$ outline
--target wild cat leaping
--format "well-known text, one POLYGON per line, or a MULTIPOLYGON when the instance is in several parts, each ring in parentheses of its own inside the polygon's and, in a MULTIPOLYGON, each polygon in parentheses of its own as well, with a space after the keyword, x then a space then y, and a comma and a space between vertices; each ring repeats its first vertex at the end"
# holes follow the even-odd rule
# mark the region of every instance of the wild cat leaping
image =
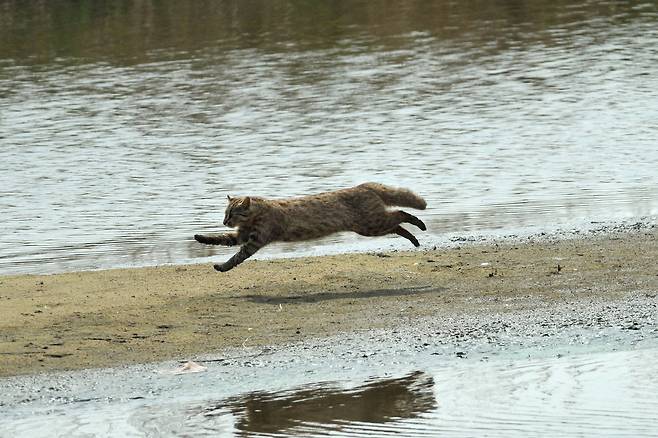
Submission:
POLYGON ((401 210, 388 210, 387 206, 403 206, 422 210, 426 208, 426 203, 421 197, 406 189, 393 188, 377 183, 365 183, 355 187, 303 197, 279 200, 270 200, 258 197, 228 197, 228 205, 225 212, 224 225, 237 228, 236 232, 214 235, 194 235, 195 240, 203 244, 233 246, 241 245, 240 250, 225 263, 213 265, 216 270, 225 272, 237 266, 267 244, 277 241, 293 242, 320 238, 337 232, 351 231, 364 236, 380 236, 388 234, 397 234, 411 241, 414 246, 418 247, 419 243, 415 236, 399 224, 410 223, 424 231, 427 227, 419 218, 401 210))

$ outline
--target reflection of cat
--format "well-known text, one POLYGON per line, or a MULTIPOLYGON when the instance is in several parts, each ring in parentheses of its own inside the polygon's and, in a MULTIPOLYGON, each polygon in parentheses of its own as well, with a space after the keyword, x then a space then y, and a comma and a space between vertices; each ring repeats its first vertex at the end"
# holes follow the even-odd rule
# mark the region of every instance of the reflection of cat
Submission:
POLYGON ((406 189, 398 189, 375 183, 365 183, 356 187, 297 198, 278 200, 270 200, 257 197, 228 197, 229 203, 225 211, 224 225, 237 228, 237 232, 217 235, 194 235, 196 241, 206 244, 231 246, 241 244, 241 250, 223 264, 214 265, 216 270, 226 272, 241 263, 265 245, 275 241, 300 241, 323 237, 336 232, 352 231, 364 236, 379 236, 395 233, 410 240, 415 246, 419 246, 417 239, 408 231, 400 226, 401 223, 410 223, 425 231, 426 225, 415 216, 400 210, 388 211, 386 206, 402 206, 425 210, 426 203, 421 197, 406 189))
MULTIPOLYGON (((373 432, 382 431, 378 436, 387 435, 393 436, 413 434, 414 430, 423 431, 419 429, 408 429, 409 424, 421 425, 427 418, 427 414, 437 410, 437 403, 434 393, 434 381, 431 375, 416 371, 404 377, 370 380, 361 385, 347 389, 327 383, 316 382, 307 386, 274 392, 259 391, 225 399, 202 408, 203 418, 209 421, 226 416, 228 410, 234 415, 235 428, 242 432, 239 436, 328 436, 335 432, 341 436, 362 436, 367 434, 369 423, 373 432), (406 423, 401 419, 419 419, 422 423, 406 423)), ((419 436, 430 436, 420 432, 419 436)))

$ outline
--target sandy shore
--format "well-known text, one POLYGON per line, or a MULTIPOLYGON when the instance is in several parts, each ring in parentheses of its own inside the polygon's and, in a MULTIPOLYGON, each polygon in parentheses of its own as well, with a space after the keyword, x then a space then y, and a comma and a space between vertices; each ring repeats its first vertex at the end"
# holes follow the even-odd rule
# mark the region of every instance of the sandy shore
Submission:
MULTIPOLYGON (((504 315, 516 312, 548 315, 569 308, 597 308, 597 314, 584 317, 591 324, 626 324, 631 331, 648 322, 656 325, 658 282, 658 230, 652 224, 567 238, 539 236, 517 241, 473 243, 466 242, 458 248, 378 254, 360 254, 248 262, 227 273, 215 273, 211 264, 111 270, 38 276, 0 276, 0 376, 189 358, 202 353, 218 352, 227 347, 272 345, 361 330, 394 327, 427 317, 470 315, 471 327, 480 315, 504 315), (619 313, 620 306, 608 306, 604 303, 621 303, 642 297, 641 312, 619 313), (617 309, 613 318, 606 316, 606 309, 617 309)), ((457 328, 445 323, 442 329, 448 337, 457 328)))

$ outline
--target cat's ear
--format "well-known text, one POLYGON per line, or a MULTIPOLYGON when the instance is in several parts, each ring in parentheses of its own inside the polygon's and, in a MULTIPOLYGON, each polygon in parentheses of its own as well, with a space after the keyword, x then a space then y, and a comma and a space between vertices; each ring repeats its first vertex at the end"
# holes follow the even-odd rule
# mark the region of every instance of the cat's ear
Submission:
POLYGON ((227 198, 229 202, 233 199, 229 196, 231 195, 227 195, 227 198))
POLYGON ((247 198, 246 196, 241 204, 243 207, 247 208, 249 207, 251 202, 251 199, 248 195, 247 198))

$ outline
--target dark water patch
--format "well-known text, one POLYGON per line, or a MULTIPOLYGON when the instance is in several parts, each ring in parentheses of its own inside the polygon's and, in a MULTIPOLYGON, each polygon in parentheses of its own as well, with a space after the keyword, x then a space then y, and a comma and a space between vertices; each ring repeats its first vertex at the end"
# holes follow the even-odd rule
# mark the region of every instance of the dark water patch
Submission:
MULTIPOLYGON (((105 61, 133 63, 143 62, 151 57, 187 58, 191 52, 214 46, 236 50, 261 46, 273 51, 324 48, 350 50, 349 41, 361 37, 371 37, 374 44, 387 44, 403 46, 400 42, 409 37, 427 37, 428 33, 444 41, 470 40, 474 50, 482 42, 484 54, 516 47, 519 41, 537 41, 547 45, 559 45, 565 38, 588 39, 581 26, 585 22, 591 27, 603 27, 612 22, 621 25, 631 23, 639 17, 656 17, 656 4, 641 1, 627 2, 607 1, 588 3, 561 0, 549 3, 493 3, 483 0, 467 3, 451 1, 422 2, 406 1, 392 3, 345 0, 326 3, 257 0, 213 2, 182 1, 171 3, 153 1, 101 3, 89 0, 76 2, 55 2, 3 0, 0 4, 0 36, 5 43, 0 49, 0 58, 38 64, 67 61, 74 63, 105 61), (492 44, 482 32, 482 27, 499 38, 492 44)), ((396 56, 401 60, 406 60, 404 51, 396 56)))

